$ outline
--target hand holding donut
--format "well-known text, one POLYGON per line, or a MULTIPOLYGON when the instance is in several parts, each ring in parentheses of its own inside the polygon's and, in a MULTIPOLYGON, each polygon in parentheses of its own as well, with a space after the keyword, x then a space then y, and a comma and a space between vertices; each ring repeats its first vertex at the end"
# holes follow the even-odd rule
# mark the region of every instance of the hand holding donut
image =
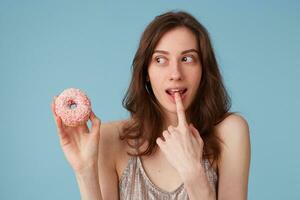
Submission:
MULTIPOLYGON (((101 123, 100 119, 98 119, 90 108, 90 104, 83 105, 85 104, 77 99, 80 98, 87 98, 83 92, 78 94, 78 89, 71 88, 71 89, 66 90, 58 97, 56 96, 52 102, 51 106, 53 114, 56 124, 60 142, 63 151, 67 159, 74 171, 80 173, 95 167, 98 161, 98 154, 100 134, 100 127, 101 123), (90 131, 86 122, 89 118, 93 124, 90 131), (73 104, 76 103, 76 108, 71 109, 70 103, 73 104), (73 91, 77 90, 76 97, 69 94, 75 94, 69 91, 73 91), (68 94, 67 98, 63 98, 64 94, 68 94), (62 105, 67 105, 67 107, 59 107, 62 105), (63 93, 67 91, 70 93, 63 93), (88 105, 87 109, 84 108, 88 105), (85 116, 81 115, 84 114, 85 116)), ((89 101, 85 101, 90 103, 89 101)))

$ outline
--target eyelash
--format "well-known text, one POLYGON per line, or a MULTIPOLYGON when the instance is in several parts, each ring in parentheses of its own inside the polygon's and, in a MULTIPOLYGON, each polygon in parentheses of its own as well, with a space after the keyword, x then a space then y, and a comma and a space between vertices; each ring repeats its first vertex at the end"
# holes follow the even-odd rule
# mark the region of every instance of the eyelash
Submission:
POLYGON ((194 58, 194 56, 185 56, 181 59, 189 57, 192 58, 192 61, 196 60, 194 58))
MULTIPOLYGON (((196 61, 195 60, 194 56, 190 55, 191 56, 185 56, 181 59, 189 57, 193 59, 194 60, 190 62, 196 61)), ((155 57, 155 60, 158 64, 158 59, 163 58, 164 59, 166 58, 162 57, 158 56, 159 57, 155 57)))
POLYGON ((158 59, 164 58, 163 59, 165 58, 162 57, 156 57, 155 60, 158 64, 158 59))

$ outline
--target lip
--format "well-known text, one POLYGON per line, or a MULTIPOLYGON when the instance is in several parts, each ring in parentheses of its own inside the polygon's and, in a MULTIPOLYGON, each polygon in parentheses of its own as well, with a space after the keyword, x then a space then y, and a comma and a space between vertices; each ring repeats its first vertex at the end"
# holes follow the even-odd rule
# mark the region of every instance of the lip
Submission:
MULTIPOLYGON (((169 94, 165 91, 165 92, 168 97, 168 98, 172 103, 176 104, 175 97, 175 95, 173 96, 169 94)), ((184 100, 186 96, 188 91, 187 90, 184 94, 180 95, 182 101, 184 101, 184 100)))
POLYGON ((181 90, 186 89, 188 88, 185 87, 169 87, 171 88, 167 88, 166 90, 177 89, 181 90))

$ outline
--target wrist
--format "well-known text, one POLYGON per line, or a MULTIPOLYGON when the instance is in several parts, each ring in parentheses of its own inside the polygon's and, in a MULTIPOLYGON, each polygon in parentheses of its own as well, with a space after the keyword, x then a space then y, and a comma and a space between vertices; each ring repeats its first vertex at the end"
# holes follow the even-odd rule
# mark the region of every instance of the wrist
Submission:
POLYGON ((83 167, 79 168, 75 170, 74 169, 76 176, 86 177, 85 176, 95 175, 93 176, 98 175, 98 165, 96 164, 90 164, 88 165, 87 165, 83 167))
POLYGON ((201 194, 204 199, 216 199, 215 196, 214 192, 210 185, 206 172, 204 167, 200 164, 201 165, 195 165, 191 171, 190 169, 190 172, 183 174, 182 173, 182 178, 187 191, 191 196, 191 197, 194 196, 194 197, 190 199, 199 199, 197 198, 199 197, 195 198, 196 197, 194 195, 201 191, 201 194))
POLYGON ((205 171, 203 167, 200 162, 195 164, 194 164, 188 169, 182 170, 180 173, 181 177, 184 183, 185 182, 187 184, 194 181, 196 179, 200 177, 206 176, 205 175, 205 171))
POLYGON ((93 166, 94 167, 90 167, 83 169, 85 170, 76 171, 75 174, 79 187, 81 195, 81 199, 93 199, 102 200, 99 180, 98 171, 97 167, 93 166))

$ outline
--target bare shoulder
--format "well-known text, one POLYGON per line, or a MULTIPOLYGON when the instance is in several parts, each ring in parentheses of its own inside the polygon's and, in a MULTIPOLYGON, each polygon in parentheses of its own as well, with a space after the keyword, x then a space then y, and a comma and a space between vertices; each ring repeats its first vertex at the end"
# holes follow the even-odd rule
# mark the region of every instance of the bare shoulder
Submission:
POLYGON ((118 121, 113 121, 102 123, 101 124, 100 131, 101 137, 100 135, 100 140, 105 140, 105 142, 117 142, 115 141, 119 138, 119 134, 121 130, 122 126, 123 123, 124 125, 125 120, 120 120, 118 121))
POLYGON ((102 123, 100 129, 100 147, 103 152, 102 153, 106 152, 104 153, 107 155, 113 156, 113 158, 115 158, 115 154, 118 154, 120 149, 123 149, 124 142, 120 140, 119 136, 122 131, 122 128, 124 124, 127 120, 119 120, 117 121, 113 121, 102 123))
MULTIPOLYGON (((246 120, 243 116, 236 114, 232 114, 228 116, 221 122, 221 123, 217 125, 216 130, 217 135, 221 138, 224 143, 223 145, 222 143, 222 155, 227 155, 224 153, 230 153, 232 154, 237 153, 242 153, 241 150, 247 151, 250 150, 250 134, 248 122, 246 120)), ((249 152, 244 152, 247 153, 249 152)))
POLYGON ((216 128, 218 136, 222 138, 226 144, 232 142, 232 139, 236 139, 244 137, 244 139, 248 137, 249 139, 249 127, 248 123, 244 117, 240 115, 236 114, 232 114, 228 116, 219 124, 218 124, 216 128))
POLYGON ((221 153, 220 159, 218 163, 219 181, 219 187, 218 191, 220 199, 247 199, 248 184, 248 180, 249 174, 251 150, 250 143, 250 134, 249 127, 248 123, 245 118, 240 115, 236 114, 231 114, 222 121, 216 128, 217 135, 221 138, 224 144, 222 144, 221 153))

